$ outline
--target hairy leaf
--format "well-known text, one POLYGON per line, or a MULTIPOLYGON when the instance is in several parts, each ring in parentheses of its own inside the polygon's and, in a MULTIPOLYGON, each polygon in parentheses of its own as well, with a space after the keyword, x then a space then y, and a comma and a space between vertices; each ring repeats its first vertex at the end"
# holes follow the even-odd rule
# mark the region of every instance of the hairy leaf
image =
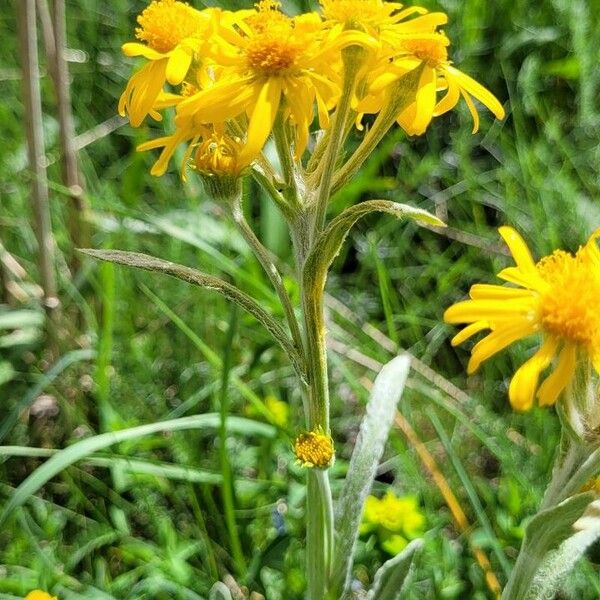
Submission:
POLYGON ((140 253, 112 250, 81 249, 80 251, 92 257, 114 263, 167 274, 191 284, 217 291, 230 300, 236 303, 255 317, 269 332, 280 345, 289 358, 300 377, 304 377, 302 361, 296 348, 280 324, 251 297, 235 286, 219 278, 196 270, 189 267, 140 253))
POLYGON ((383 367, 375 380, 361 425, 356 444, 351 459, 343 489, 336 508, 335 549, 330 587, 330 591, 337 595, 348 586, 352 567, 352 560, 365 500, 369 492, 393 422, 393 418, 409 372, 410 360, 406 355, 401 355, 392 360, 383 367))

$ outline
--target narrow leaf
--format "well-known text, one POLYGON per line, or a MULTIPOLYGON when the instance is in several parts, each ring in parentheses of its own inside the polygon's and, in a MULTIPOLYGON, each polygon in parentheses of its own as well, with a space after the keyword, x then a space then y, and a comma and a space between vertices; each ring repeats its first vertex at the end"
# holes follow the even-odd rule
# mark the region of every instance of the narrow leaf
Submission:
MULTIPOLYGON (((217 429, 220 424, 220 415, 213 413, 209 413, 154 423, 102 434, 84 439, 58 452, 27 477, 14 492, 0 515, 0 526, 5 522, 11 512, 16 508, 23 505, 31 495, 35 494, 49 480, 67 467, 95 452, 124 441, 160 432, 194 429, 217 429)), ((228 426, 241 433, 274 437, 276 433, 275 428, 269 425, 238 417, 229 417, 228 426)))
POLYGON ((323 281, 323 286, 328 269, 339 252, 350 230, 356 222, 365 216, 374 212, 384 212, 401 219, 409 218, 415 221, 438 226, 446 226, 443 222, 433 215, 424 210, 387 200, 370 200, 352 206, 333 219, 317 240, 315 246, 307 258, 305 269, 305 276, 315 281, 323 281))
POLYGON ((397 405, 403 391, 410 365, 409 357, 401 354, 384 366, 375 380, 361 425, 356 444, 351 459, 343 489, 337 505, 335 535, 335 551, 330 586, 330 590, 336 595, 348 587, 353 561, 353 555, 365 500, 369 492, 390 431, 397 405))
POLYGON ((374 579, 373 586, 367 596, 367 600, 399 600, 403 587, 412 568, 414 558, 421 549, 423 545, 422 541, 417 539, 412 541, 402 552, 383 564, 377 572, 374 579))
POLYGON ((526 599, 537 571, 549 552, 556 549, 574 533, 573 525, 583 514, 594 497, 590 492, 574 496, 552 508, 543 510, 534 516, 526 527, 525 536, 514 569, 502 595, 503 600, 526 599))
POLYGON ((289 358, 300 377, 304 378, 302 363, 299 353, 286 333, 276 320, 251 297, 235 286, 221 279, 185 266, 140 253, 111 250, 81 249, 80 251, 92 257, 114 263, 167 274, 191 284, 217 291, 227 298, 240 306, 255 317, 269 332, 280 345, 289 358))

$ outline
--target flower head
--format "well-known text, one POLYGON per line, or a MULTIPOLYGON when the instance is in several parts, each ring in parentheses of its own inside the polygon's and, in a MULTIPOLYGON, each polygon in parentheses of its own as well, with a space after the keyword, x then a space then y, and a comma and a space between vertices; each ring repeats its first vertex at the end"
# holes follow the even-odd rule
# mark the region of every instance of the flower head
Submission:
POLYGON ((434 31, 421 33, 398 42, 402 51, 391 63, 381 66, 378 71, 373 71, 373 80, 369 88, 369 94, 357 105, 357 111, 365 113, 378 112, 389 100, 389 96, 394 84, 411 71, 421 67, 418 89, 413 102, 402 108, 397 117, 398 124, 410 135, 419 135, 423 134, 433 118, 441 115, 453 109, 462 96, 473 118, 473 133, 477 132, 479 125, 479 116, 472 98, 481 102, 499 119, 504 119, 505 110, 495 96, 475 80, 453 66, 448 57, 449 40, 444 33, 434 31), (438 100, 439 91, 443 92, 443 96, 438 100))
POLYGON ((127 114, 133 126, 139 126, 148 113, 155 118, 161 119, 156 110, 157 100, 162 100, 163 106, 174 105, 178 99, 173 95, 164 95, 163 88, 166 82, 175 85, 182 83, 190 69, 194 57, 204 46, 218 20, 219 10, 210 8, 199 12, 186 3, 175 0, 155 0, 139 15, 136 36, 141 42, 131 42, 123 45, 122 50, 128 56, 141 56, 150 61, 131 77, 119 101, 119 112, 123 117, 127 114))
POLYGON ((311 13, 290 17, 281 12, 279 3, 271 0, 262 0, 254 11, 238 20, 234 26, 221 28, 207 54, 214 80, 197 93, 179 104, 177 110, 177 120, 184 120, 193 115, 200 122, 220 122, 247 118, 246 139, 242 156, 243 160, 252 160, 260 153, 278 116, 292 129, 295 155, 300 158, 307 146, 309 131, 316 106, 322 128, 328 124, 328 112, 335 104, 339 95, 339 74, 335 67, 340 61, 340 48, 351 40, 348 35, 332 35, 325 30, 318 14, 311 13))
POLYGON ((296 439, 294 443, 294 452, 298 461, 302 466, 309 467, 326 468, 330 466, 334 458, 335 454, 333 442, 332 438, 318 429, 317 431, 309 431, 301 433, 296 439))
POLYGON ((470 291, 470 300, 457 303, 446 310, 444 318, 447 322, 469 324, 452 339, 453 346, 459 344, 481 331, 489 329, 490 333, 474 346, 468 366, 468 373, 474 372, 480 364, 515 341, 536 334, 542 334, 541 347, 515 373, 508 388, 511 405, 517 410, 530 410, 536 395, 541 406, 554 404, 573 379, 578 361, 588 362, 600 373, 600 312, 596 309, 600 294, 600 251, 596 241, 600 234, 600 229, 592 235, 586 245, 573 254, 559 250, 535 263, 524 241, 516 231, 509 227, 501 227, 499 231, 506 242, 517 265, 504 269, 497 276, 519 287, 479 284, 473 285, 470 291), (556 362, 550 374, 538 385, 542 373, 550 366, 556 357, 556 362))

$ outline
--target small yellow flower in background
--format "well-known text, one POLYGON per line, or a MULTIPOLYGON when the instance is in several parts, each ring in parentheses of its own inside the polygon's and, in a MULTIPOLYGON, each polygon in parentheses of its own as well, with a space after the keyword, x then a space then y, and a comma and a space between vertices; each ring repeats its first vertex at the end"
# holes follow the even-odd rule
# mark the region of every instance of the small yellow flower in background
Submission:
POLYGON ((294 443, 294 452, 298 461, 302 466, 307 467, 327 468, 332 464, 335 454, 333 442, 332 438, 321 431, 308 431, 300 434, 296 439, 294 443))
MULTIPOLYGON (((272 423, 280 427, 284 428, 288 425, 289 417, 289 405, 285 402, 272 395, 267 395, 264 401, 264 405, 269 415, 268 420, 272 423)), ((259 417, 264 419, 265 415, 257 410, 251 403, 245 407, 245 414, 250 417, 259 417)))
POLYGON ((388 491, 382 499, 371 495, 367 497, 360 529, 361 533, 376 533, 383 549, 393 555, 397 554, 402 551, 409 541, 422 535, 425 524, 425 518, 419 507, 417 499, 412 496, 397 497, 393 491, 388 491))
POLYGON ((492 331, 473 347, 467 371, 472 374, 481 363, 514 342, 534 334, 542 334, 541 345, 534 355, 517 370, 510 383, 509 398, 514 409, 522 411, 530 409, 536 396, 541 406, 554 404, 573 379, 578 361, 584 361, 600 373, 600 311, 598 305, 600 294, 600 251, 596 241, 600 235, 600 229, 593 233, 586 245, 580 248, 575 255, 559 250, 535 263, 524 241, 516 231, 508 226, 499 229, 514 258, 516 266, 504 269, 497 276, 519 287, 479 284, 471 286, 470 300, 457 303, 446 310, 444 318, 447 322, 469 324, 451 340, 453 345, 458 345, 477 333, 487 329, 492 331), (551 372, 538 387, 540 377, 556 356, 557 360, 551 372))
POLYGON ((25 598, 25 600, 58 600, 56 596, 51 596, 47 593, 41 590, 34 590, 28 594, 25 598))
POLYGON ((266 397, 265 404, 267 409, 272 416, 272 422, 281 427, 287 426, 289 417, 289 405, 285 402, 280 400, 274 396, 271 395, 266 397))

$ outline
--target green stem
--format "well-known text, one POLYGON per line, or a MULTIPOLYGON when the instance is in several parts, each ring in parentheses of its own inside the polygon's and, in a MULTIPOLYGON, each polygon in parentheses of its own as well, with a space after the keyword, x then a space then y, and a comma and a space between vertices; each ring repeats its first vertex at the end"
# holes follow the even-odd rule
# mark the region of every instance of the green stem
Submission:
POLYGON ((331 194, 331 189, 336 163, 345 138, 346 123, 351 107, 351 103, 354 92, 358 72, 363 62, 362 56, 365 50, 358 46, 351 46, 341 51, 344 64, 344 73, 342 91, 336 110, 332 118, 331 128, 327 135, 327 145, 324 155, 322 171, 317 194, 313 230, 313 238, 323 229, 325 223, 327 207, 331 194))
POLYGON ((268 250, 264 247, 247 222, 243 213, 241 194, 231 202, 231 211, 232 217, 242 235, 255 254, 274 287, 282 304, 287 321, 294 344, 299 353, 302 353, 303 343, 299 325, 289 296, 285 288, 280 274, 268 250))
POLYGON ((414 98, 423 67, 418 67, 401 78, 392 86, 389 92, 389 100, 385 106, 379 113, 373 124, 358 147, 348 160, 338 171, 331 186, 331 194, 334 194, 353 178, 364 162, 370 155, 394 123, 398 115, 414 98))
POLYGON ((237 324, 237 306, 232 304, 230 324, 224 345, 224 354, 222 366, 222 381, 220 397, 220 427, 219 431, 220 443, 220 463, 223 480, 222 488, 224 516, 229 537, 231 550, 236 570, 239 576, 246 572, 246 564, 242 549, 235 517, 233 478, 227 450, 227 420, 229 409, 229 397, 228 390, 231 365, 231 350, 237 324))
POLYGON ((285 185, 283 192, 284 197, 293 210, 298 210, 301 205, 300 199, 302 190, 299 189, 299 184, 303 183, 303 176, 298 171, 296 163, 292 154, 290 141, 287 132, 285 123, 280 113, 276 119, 273 128, 273 137, 280 162, 285 185))
POLYGON ((326 598, 327 585, 330 573, 333 550, 333 517, 332 502, 327 471, 316 469, 307 470, 307 496, 306 515, 307 537, 306 547, 307 563, 308 600, 322 600, 326 598))

